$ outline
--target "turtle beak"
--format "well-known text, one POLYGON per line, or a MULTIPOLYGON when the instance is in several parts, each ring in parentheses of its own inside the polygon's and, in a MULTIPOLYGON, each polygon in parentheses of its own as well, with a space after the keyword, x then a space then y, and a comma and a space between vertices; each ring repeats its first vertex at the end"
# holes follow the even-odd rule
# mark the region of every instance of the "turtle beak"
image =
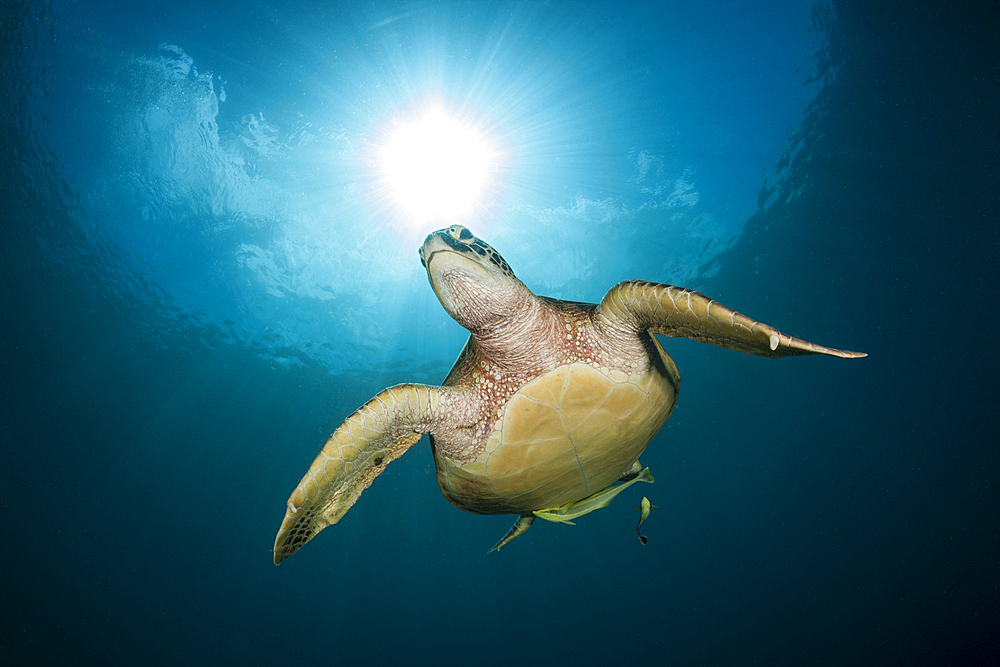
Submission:
POLYGON ((440 236, 444 230, 439 230, 428 234, 418 252, 422 266, 426 269, 431 256, 435 250, 440 250, 442 245, 440 236), (438 246, 436 249, 431 246, 438 246))
POLYGON ((432 256, 438 252, 445 251, 454 251, 451 244, 447 242, 448 240, 442 237, 440 230, 427 236, 423 244, 419 250, 419 254, 422 266, 428 270, 432 256))

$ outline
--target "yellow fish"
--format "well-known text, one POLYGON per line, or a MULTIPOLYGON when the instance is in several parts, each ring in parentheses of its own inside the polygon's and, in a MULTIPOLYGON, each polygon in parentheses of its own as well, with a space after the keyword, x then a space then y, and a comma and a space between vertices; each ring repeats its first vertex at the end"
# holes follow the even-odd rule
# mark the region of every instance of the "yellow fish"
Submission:
POLYGON ((641 501, 641 505, 635 509, 641 512, 640 519, 637 528, 637 533, 642 544, 645 545, 647 542, 647 537, 641 534, 640 529, 642 524, 649 516, 652 509, 657 509, 658 507, 651 504, 648 498, 644 496, 641 501))
POLYGON ((654 483, 654 479, 647 466, 636 477, 617 486, 613 485, 606 488, 579 501, 572 501, 558 507, 532 511, 534 516, 553 522, 575 525, 572 520, 606 506, 621 492, 636 482, 654 483))
POLYGON ((536 517, 553 522, 575 525, 572 520, 598 509, 605 507, 623 490, 638 481, 653 483, 654 479, 648 468, 642 469, 638 461, 635 461, 632 466, 618 481, 623 482, 616 486, 612 485, 579 501, 572 501, 558 507, 536 510, 531 513, 520 516, 515 524, 510 530, 490 551, 497 551, 512 540, 521 535, 529 529, 536 517))

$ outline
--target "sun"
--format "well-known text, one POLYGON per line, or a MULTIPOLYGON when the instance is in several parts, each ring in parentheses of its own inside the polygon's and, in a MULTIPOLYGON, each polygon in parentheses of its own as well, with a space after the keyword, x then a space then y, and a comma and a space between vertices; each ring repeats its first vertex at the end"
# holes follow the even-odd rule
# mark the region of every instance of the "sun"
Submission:
POLYGON ((481 131, 462 124, 439 109, 429 109, 407 122, 394 122, 380 153, 380 167, 392 206, 417 224, 432 219, 453 220, 468 214, 484 195, 484 191, 496 166, 496 153, 481 131))

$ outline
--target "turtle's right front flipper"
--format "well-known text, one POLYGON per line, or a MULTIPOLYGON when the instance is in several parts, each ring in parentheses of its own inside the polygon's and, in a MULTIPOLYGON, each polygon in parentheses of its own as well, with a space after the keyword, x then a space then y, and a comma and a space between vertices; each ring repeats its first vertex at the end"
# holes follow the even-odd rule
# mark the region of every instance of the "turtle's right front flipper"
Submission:
POLYGON ((695 291, 670 285, 643 281, 625 281, 614 286, 605 295, 598 308, 598 320, 615 328, 624 328, 631 331, 644 330, 661 335, 688 338, 749 354, 774 358, 794 355, 819 354, 848 358, 866 357, 866 353, 849 351, 826 347, 784 334, 773 327, 746 316, 695 291))
POLYGON ((286 512, 274 544, 274 561, 276 565, 300 548, 325 527, 337 522, 350 508, 361 494, 386 467, 419 440, 423 433, 431 432, 443 388, 405 383, 381 392, 344 421, 331 436, 287 502, 286 512))

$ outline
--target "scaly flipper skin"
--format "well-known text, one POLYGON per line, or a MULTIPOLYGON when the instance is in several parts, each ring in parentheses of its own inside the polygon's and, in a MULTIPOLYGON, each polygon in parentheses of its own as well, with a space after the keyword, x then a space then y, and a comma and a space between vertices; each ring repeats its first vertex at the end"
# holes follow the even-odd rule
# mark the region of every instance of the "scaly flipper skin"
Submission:
POLYGON ((287 502, 287 510, 274 544, 274 561, 276 565, 300 548, 324 528, 338 521, 390 462, 400 456, 433 428, 444 388, 404 383, 381 392, 344 421, 331 436, 287 502))
POLYGON ((745 316, 695 291, 664 284, 641 281, 625 281, 611 288, 600 303, 596 320, 615 329, 625 329, 632 332, 644 330, 669 337, 685 337, 749 354, 774 358, 797 355, 820 354, 846 358, 866 357, 866 353, 840 350, 817 345, 782 333, 772 327, 745 316))

